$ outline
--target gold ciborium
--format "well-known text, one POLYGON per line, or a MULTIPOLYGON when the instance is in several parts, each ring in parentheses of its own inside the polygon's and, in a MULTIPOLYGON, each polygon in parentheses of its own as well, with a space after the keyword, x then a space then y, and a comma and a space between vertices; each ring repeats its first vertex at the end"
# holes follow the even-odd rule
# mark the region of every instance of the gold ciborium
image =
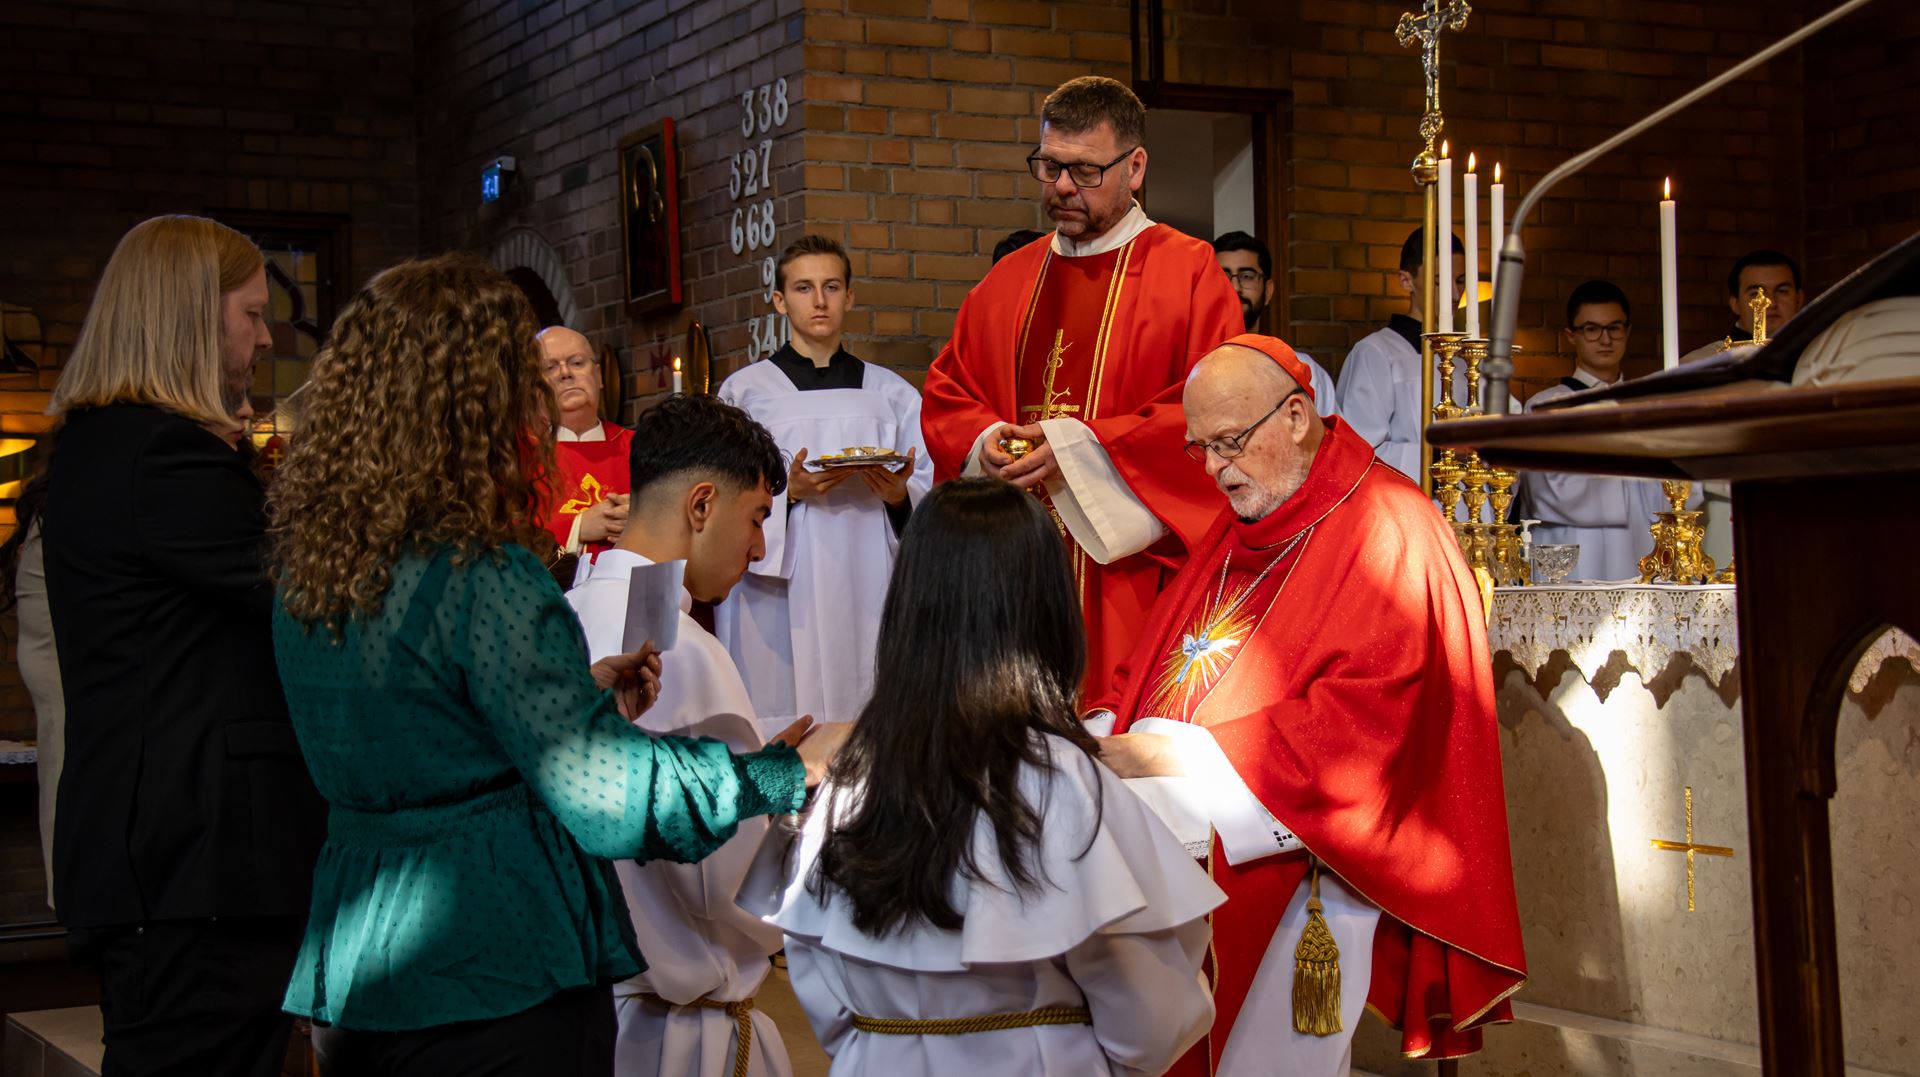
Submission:
POLYGON ((1016 461, 1033 451, 1033 443, 1027 439, 1019 438, 1007 438, 999 442, 999 447, 1016 461))
POLYGON ((1656 521, 1650 526, 1655 548, 1640 560, 1641 583, 1710 583, 1715 571, 1714 561, 1700 546, 1705 533, 1703 512, 1684 508, 1692 490, 1689 481, 1662 481, 1662 490, 1672 506, 1671 510, 1656 513, 1656 521))

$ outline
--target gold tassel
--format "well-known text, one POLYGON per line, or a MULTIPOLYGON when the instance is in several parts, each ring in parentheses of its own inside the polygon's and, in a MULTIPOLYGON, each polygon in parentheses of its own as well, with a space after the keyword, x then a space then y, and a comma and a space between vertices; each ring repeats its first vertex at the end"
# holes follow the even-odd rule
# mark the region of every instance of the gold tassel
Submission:
POLYGON ((1339 947, 1324 919, 1318 884, 1318 864, 1311 869, 1308 920, 1296 949, 1293 991, 1293 1020, 1295 1032, 1322 1037, 1342 1032, 1339 947))

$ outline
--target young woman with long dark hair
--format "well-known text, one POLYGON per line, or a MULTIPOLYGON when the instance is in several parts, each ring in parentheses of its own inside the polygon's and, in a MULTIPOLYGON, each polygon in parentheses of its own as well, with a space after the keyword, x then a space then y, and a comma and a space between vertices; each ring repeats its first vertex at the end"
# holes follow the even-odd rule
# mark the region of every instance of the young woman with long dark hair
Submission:
POLYGON ((882 616, 874 690, 806 820, 776 922, 785 930, 792 982, 837 1075, 1160 1073, 1206 1031, 1214 1010, 1198 971, 1210 933, 1205 917, 1222 897, 1172 835, 1104 765, 1074 712, 1086 652, 1079 608, 1060 535, 1039 501, 999 479, 962 479, 940 486, 917 508, 906 530, 882 616))

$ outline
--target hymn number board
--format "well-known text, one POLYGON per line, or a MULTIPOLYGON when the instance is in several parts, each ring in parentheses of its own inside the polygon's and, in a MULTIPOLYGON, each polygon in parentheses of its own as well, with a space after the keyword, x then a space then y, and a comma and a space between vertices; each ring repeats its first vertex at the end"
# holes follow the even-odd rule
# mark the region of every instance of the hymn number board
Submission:
MULTIPOLYGON (((730 159, 729 193, 736 203, 745 202, 732 210, 728 242, 733 253, 759 260, 763 302, 771 304, 775 289, 777 232, 771 171, 775 132, 785 124, 790 114, 787 79, 783 77, 740 94, 740 131, 747 144, 730 159)), ((771 311, 749 319, 748 361, 754 361, 773 354, 784 344, 790 332, 784 318, 771 311)))

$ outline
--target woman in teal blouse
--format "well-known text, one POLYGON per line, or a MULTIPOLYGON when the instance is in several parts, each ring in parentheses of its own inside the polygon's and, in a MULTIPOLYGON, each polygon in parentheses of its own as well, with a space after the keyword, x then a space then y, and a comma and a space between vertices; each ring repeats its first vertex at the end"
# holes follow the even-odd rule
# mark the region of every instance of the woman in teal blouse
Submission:
POLYGON ((302 752, 331 809, 303 947, 286 995, 287 1010, 314 1018, 323 1073, 608 1075, 614 1022, 610 985, 644 967, 606 858, 697 860, 723 844, 743 818, 796 811, 828 761, 838 732, 735 756, 718 742, 648 737, 623 718, 658 664, 634 654, 587 667, 581 630, 561 593, 533 553, 551 448, 525 432, 548 427, 554 402, 539 374, 535 326, 520 291, 492 268, 460 256, 404 263, 377 276, 342 313, 311 371, 306 419, 271 489, 276 656, 302 752))

